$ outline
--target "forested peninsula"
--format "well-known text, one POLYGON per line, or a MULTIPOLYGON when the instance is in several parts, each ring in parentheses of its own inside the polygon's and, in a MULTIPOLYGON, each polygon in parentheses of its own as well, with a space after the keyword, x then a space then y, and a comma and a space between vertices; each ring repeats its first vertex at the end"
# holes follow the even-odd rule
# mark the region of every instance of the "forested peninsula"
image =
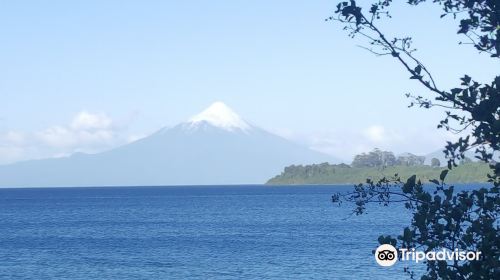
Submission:
MULTIPOLYGON (((392 152, 382 151, 377 149, 369 153, 360 154, 356 156, 351 164, 332 164, 326 163, 307 165, 292 165, 284 168, 282 173, 268 180, 267 184, 282 185, 319 184, 353 184, 362 183, 369 179, 376 180, 386 177, 400 176, 402 178, 407 178, 413 175, 425 182, 431 179, 439 178, 441 171, 445 169, 437 159, 431 159, 431 165, 424 165, 425 157, 406 154, 396 157, 392 152)), ((486 163, 478 162, 465 158, 459 165, 451 170, 446 178, 446 183, 480 183, 487 182, 487 175, 491 170, 486 163)))

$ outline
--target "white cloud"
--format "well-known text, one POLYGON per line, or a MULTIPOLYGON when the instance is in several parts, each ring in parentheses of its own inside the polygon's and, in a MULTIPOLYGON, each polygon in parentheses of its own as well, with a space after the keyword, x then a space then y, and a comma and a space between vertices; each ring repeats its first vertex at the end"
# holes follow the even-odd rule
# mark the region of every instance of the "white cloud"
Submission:
POLYGON ((35 133, 36 138, 40 140, 45 144, 52 147, 59 148, 65 148, 73 146, 77 142, 73 134, 70 130, 65 127, 59 126, 54 126, 46 129, 42 131, 35 133))
POLYGON ((71 127, 53 126, 35 134, 36 137, 42 142, 49 146, 56 148, 89 148, 97 146, 112 144, 115 139, 115 132, 111 129, 86 130, 82 129, 74 129, 71 127))
POLYGON ((73 130, 93 130, 106 129, 110 128, 113 122, 107 115, 100 113, 94 114, 84 111, 82 111, 75 116, 70 125, 73 130))
POLYGON ((19 145, 24 143, 26 139, 25 140, 25 135, 19 132, 13 131, 9 131, 4 134, 0 135, 0 143, 3 142, 11 143, 14 144, 19 145))
POLYGON ((29 133, 25 133, 14 131, 9 131, 4 133, 0 133, 0 164, 4 164, 22 160, 41 158, 67 156, 76 152, 95 153, 129 142, 130 138, 127 134, 127 125, 122 124, 116 125, 114 120, 110 117, 103 113, 91 113, 86 111, 82 111, 75 115, 73 119, 66 125, 56 125, 37 131, 29 133))
POLYGON ((364 131, 365 136, 370 140, 374 142, 380 142, 384 141, 386 137, 385 132, 385 128, 382 126, 378 125, 374 125, 369 127, 364 131))

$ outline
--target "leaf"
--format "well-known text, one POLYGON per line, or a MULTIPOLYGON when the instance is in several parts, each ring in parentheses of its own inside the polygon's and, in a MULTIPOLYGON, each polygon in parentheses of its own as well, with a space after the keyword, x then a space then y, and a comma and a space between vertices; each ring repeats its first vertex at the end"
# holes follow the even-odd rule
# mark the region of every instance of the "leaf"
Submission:
POLYGON ((419 64, 417 67, 415 67, 414 71, 419 75, 420 75, 422 68, 419 64))
POLYGON ((437 185, 439 185, 440 184, 438 180, 434 179, 433 179, 429 180, 429 181, 437 185))
POLYGON ((412 233, 410 229, 407 227, 405 227, 403 237, 404 241, 409 242, 410 242, 412 237, 412 233))
POLYGON ((378 238, 379 245, 380 244, 384 244, 385 240, 385 237, 382 235, 381 234, 378 238))
POLYGON ((440 180, 443 181, 446 177, 449 171, 450 170, 446 169, 442 171, 440 175, 440 180))
POLYGON ((466 75, 462 78, 460 79, 464 82, 463 83, 462 85, 466 85, 470 83, 471 81, 471 77, 467 75, 466 75))
POLYGON ((408 178, 407 182, 404 184, 402 189, 404 193, 408 193, 412 192, 415 186, 416 179, 416 175, 413 175, 409 178, 408 178))

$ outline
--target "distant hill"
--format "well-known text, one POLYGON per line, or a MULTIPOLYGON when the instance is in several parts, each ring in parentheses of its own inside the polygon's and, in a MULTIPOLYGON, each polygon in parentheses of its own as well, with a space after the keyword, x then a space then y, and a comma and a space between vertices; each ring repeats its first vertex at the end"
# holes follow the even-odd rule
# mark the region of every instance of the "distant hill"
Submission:
POLYGON ((325 161, 336 162, 333 157, 306 148, 247 123, 223 103, 217 102, 189 120, 174 127, 162 129, 150 136, 124 146, 98 154, 78 154, 65 158, 26 161, 0 167, 0 187, 83 186, 122 186, 212 184, 262 184, 270 177, 279 172, 284 166, 292 164, 306 164, 325 161))
MULTIPOLYGON (((286 167, 282 173, 268 180, 267 184, 281 184, 285 185, 304 184, 355 184, 365 182, 367 178, 375 180, 385 177, 390 177, 397 174, 402 178, 407 178, 414 174, 425 182, 431 179, 439 178, 439 175, 444 168, 442 167, 433 167, 425 165, 411 166, 405 166, 397 165, 384 168, 376 167, 354 167, 344 164, 333 165, 326 163, 321 164, 304 165, 294 165, 286 167)), ((450 171, 446 179, 447 183, 472 183, 487 182, 487 175, 490 170, 488 164, 477 162, 471 162, 462 164, 450 171)))
MULTIPOLYGON (((443 151, 443 149, 441 149, 425 155, 425 160, 424 164, 429 165, 431 165, 431 162, 432 158, 437 158, 440 162, 441 166, 446 166, 447 164, 447 160, 443 151)), ((474 162, 478 162, 480 160, 476 158, 476 155, 474 150, 469 150, 464 153, 465 156, 474 162)), ((488 151, 493 153, 493 158, 496 162, 500 161, 500 153, 489 150, 488 151)))

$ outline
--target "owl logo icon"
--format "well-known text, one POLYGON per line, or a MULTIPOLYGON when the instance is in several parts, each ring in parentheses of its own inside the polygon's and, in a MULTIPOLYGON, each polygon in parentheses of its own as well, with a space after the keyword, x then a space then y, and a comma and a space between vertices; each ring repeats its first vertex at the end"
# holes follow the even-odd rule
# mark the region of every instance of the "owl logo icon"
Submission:
POLYGON ((387 244, 382 244, 376 249, 375 254, 375 259, 378 264, 386 267, 394 265, 397 261, 397 252, 396 248, 391 245, 387 244))

